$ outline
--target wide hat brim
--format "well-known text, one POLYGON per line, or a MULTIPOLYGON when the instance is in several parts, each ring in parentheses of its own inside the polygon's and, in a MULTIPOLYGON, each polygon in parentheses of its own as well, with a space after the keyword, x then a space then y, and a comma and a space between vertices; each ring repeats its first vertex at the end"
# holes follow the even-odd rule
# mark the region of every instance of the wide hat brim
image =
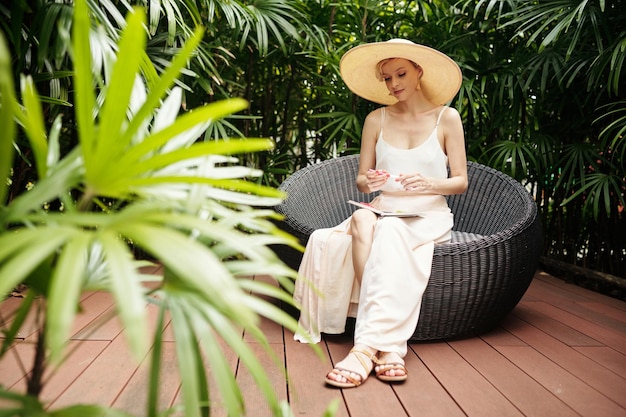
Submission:
POLYGON ((376 73, 376 66, 382 60, 392 58, 402 58, 407 59, 421 66, 423 73, 420 83, 421 89, 427 100, 436 105, 442 105, 447 103, 455 97, 461 87, 462 75, 459 66, 448 56, 432 48, 414 43, 404 39, 393 39, 388 41, 364 44, 354 47, 344 54, 340 63, 340 70, 342 78, 351 91, 363 98, 381 104, 388 105, 395 104, 398 100, 390 94, 384 81, 379 80, 376 73))

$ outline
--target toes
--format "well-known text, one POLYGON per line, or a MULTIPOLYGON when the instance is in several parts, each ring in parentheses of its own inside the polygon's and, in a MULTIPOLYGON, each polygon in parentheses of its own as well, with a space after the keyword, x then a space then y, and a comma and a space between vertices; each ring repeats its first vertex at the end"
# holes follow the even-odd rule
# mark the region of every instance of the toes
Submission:
POLYGON ((336 370, 332 370, 327 376, 328 378, 337 382, 344 383, 346 382, 346 380, 341 373, 336 370))
POLYGON ((400 369, 396 369, 394 368, 390 365, 382 365, 378 367, 377 366, 376 372, 378 373, 383 372, 385 376, 395 377, 396 376, 401 376, 405 375, 404 371, 400 369))
POLYGON ((334 369, 326 376, 330 379, 340 383, 347 383, 351 381, 348 378, 348 377, 354 380, 359 380, 361 379, 360 375, 351 372, 346 374, 346 373, 340 371, 335 369, 334 369))

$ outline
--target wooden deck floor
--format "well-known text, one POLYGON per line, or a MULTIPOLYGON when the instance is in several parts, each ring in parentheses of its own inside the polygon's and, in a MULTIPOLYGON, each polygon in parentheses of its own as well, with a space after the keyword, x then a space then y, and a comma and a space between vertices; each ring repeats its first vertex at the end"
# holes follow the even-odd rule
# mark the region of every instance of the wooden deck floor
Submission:
MULTIPOLYGON (((340 401, 338 416, 364 417, 385 416, 489 417, 522 416, 560 417, 571 416, 607 417, 626 416, 626 303, 566 283, 539 271, 523 300, 494 332, 465 340, 412 344, 406 360, 410 380, 400 385, 389 385, 372 378, 359 388, 342 391, 325 387, 322 380, 334 361, 340 360, 351 347, 351 337, 347 335, 326 337, 321 346, 325 357, 320 359, 308 346, 293 341, 292 334, 269 322, 262 323, 269 342, 287 367, 288 383, 277 367, 267 358, 266 368, 280 397, 290 402, 294 416, 320 416, 331 401, 340 401)), ((76 349, 72 358, 59 372, 51 376, 42 396, 52 409, 81 402, 105 404, 143 417, 146 393, 147 361, 138 364, 129 356, 117 320, 112 318, 112 298, 104 292, 85 295, 84 310, 77 319, 72 345, 76 349)), ((21 330, 21 339, 0 362, 0 385, 23 393, 25 384, 24 373, 31 363, 34 324, 21 330)), ((164 407, 179 403, 180 383, 175 369, 173 339, 166 328, 165 367, 167 377, 163 378, 161 400, 164 407)), ((246 399, 247 417, 268 417, 269 411, 252 380, 245 370, 237 367, 237 358, 231 356, 230 360, 246 399)), ((0 305, 1 318, 10 319, 20 298, 10 298, 0 305)), ((217 402, 213 408, 212 417, 226 415, 217 402)), ((262 358, 261 348, 250 342, 262 358)))

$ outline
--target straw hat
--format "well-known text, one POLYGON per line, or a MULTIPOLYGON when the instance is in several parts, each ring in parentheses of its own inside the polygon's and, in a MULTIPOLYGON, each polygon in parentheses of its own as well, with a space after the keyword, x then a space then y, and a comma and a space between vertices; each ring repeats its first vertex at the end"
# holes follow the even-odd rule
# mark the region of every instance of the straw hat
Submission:
POLYGON ((390 58, 402 58, 407 59, 421 66, 423 70, 420 86, 424 96, 433 104, 440 105, 448 103, 458 92, 462 81, 462 76, 459 66, 448 56, 434 49, 403 39, 392 39, 385 42, 366 43, 355 47, 344 54, 340 63, 341 76, 350 90, 361 97, 380 104, 389 105, 396 103, 397 99, 389 93, 385 83, 379 79, 376 73, 377 64, 382 60, 390 58))

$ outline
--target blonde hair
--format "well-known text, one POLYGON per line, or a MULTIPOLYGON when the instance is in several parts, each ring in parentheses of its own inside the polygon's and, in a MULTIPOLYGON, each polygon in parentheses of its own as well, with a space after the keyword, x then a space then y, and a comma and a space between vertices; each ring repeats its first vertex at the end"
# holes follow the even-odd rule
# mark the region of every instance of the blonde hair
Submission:
POLYGON ((384 81, 382 71, 382 66, 389 62, 390 61, 397 59, 405 59, 410 62, 415 68, 420 69, 422 74, 420 75, 423 75, 423 70, 420 65, 412 61, 405 58, 393 57, 395 58, 387 58, 380 61, 376 64, 376 69, 375 67, 376 74, 376 78, 380 81, 384 81))

